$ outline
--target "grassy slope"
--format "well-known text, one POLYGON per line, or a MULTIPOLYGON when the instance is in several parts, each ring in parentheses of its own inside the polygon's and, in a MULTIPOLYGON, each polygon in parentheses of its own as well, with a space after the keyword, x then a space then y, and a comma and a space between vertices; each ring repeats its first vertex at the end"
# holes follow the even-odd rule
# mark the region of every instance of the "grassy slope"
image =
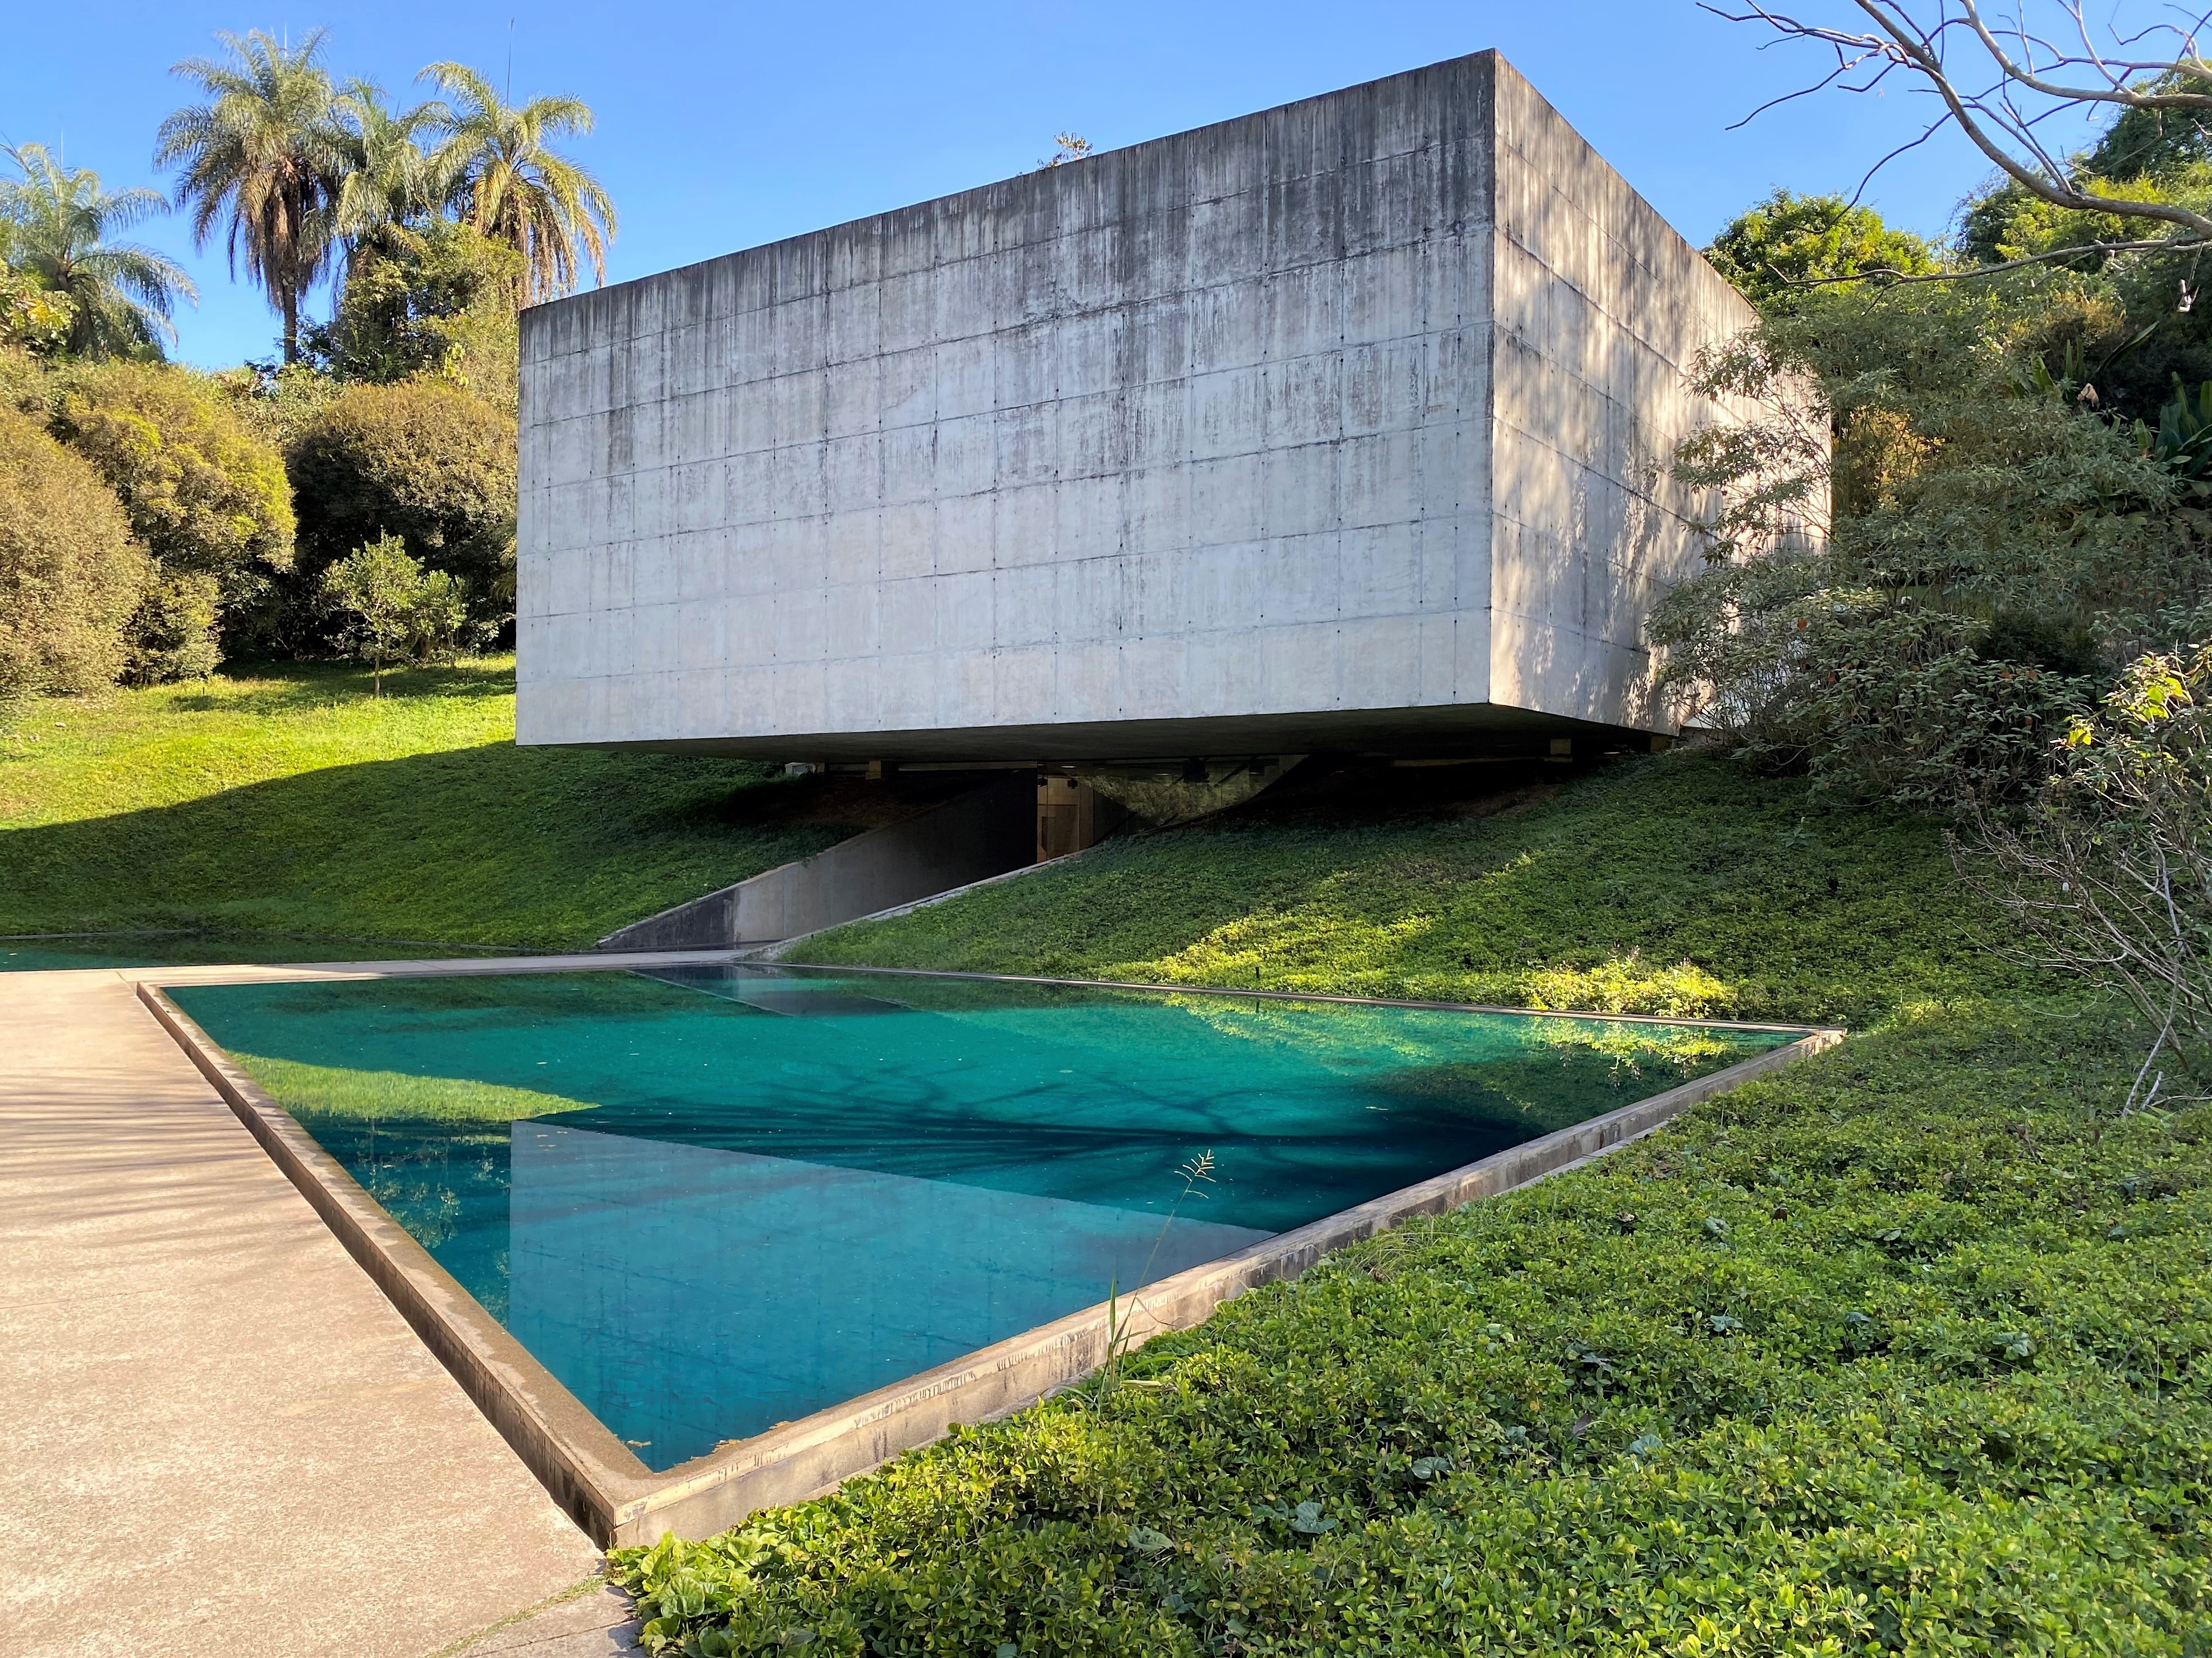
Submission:
POLYGON ((1725 760, 1673 755, 1615 766, 1548 798, 1543 791, 1467 801, 1406 798, 1437 783, 1387 773, 1345 778, 1339 788, 1290 791, 1207 825, 1107 843, 1069 865, 885 923, 843 929, 808 943, 794 958, 1401 995, 1522 1005, 1864 1022, 1906 998, 1988 987, 1991 968, 1975 951, 1979 921, 1954 897, 1949 859, 1926 823, 1857 809, 1793 784, 1751 785, 1725 760))
POLYGON ((2203 1653, 2212 1614, 2212 1111, 2116 1118, 2141 1036, 2099 1005, 1989 963, 1984 923, 1948 884, 1943 848, 1929 826, 1854 812, 1698 759, 1667 759, 1604 775, 1517 815, 1377 823, 1281 803, 1234 823, 1137 841, 911 918, 824 940, 823 957, 1533 998, 1705 1004, 1743 1013, 1850 1017, 1865 1031, 1838 1051, 1701 1108, 1661 1136, 1542 1186, 1374 1240, 1142 1351, 1124 1376, 906 1457, 830 1498, 763 1515, 717 1540, 623 1559, 665 1640, 698 1652, 889 1654, 2203 1653))
POLYGON ((790 788, 766 768, 731 761, 515 748, 511 664, 493 661, 388 676, 383 701, 371 700, 365 670, 295 665, 194 684, 123 693, 100 702, 37 703, 0 743, 0 933, 175 927, 551 947, 582 945, 616 926, 827 845, 848 831, 837 824, 793 821, 790 788))

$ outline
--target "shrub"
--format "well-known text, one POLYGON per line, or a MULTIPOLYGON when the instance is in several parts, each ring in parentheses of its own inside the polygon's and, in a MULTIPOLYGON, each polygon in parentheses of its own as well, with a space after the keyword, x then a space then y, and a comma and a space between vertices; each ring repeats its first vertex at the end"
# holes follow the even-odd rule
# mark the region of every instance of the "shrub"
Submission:
POLYGON ((472 621, 498 625, 512 612, 517 438, 514 421, 481 399, 447 385, 414 381, 393 386, 362 385, 347 388, 307 421, 291 443, 286 458, 299 507, 299 569, 289 587, 293 603, 271 629, 276 642, 298 648, 320 639, 313 599, 324 568, 349 552, 388 534, 399 537, 410 557, 463 583, 472 621))
POLYGON ((150 561, 133 538, 124 511, 94 468, 48 436, 38 422, 12 409, 0 408, 0 696, 13 697, 36 692, 83 693, 112 684, 128 663, 125 626, 151 579, 150 561))
POLYGON ((190 677, 210 671, 217 659, 212 635, 221 610, 252 603, 292 561, 295 522, 289 488, 279 455, 243 426, 219 388, 202 376, 167 366, 113 361, 74 368, 64 375, 53 425, 58 436, 97 466, 122 501, 137 534, 161 567, 164 582, 143 618, 131 677, 143 682, 171 672, 190 677), (189 617, 200 632, 193 641, 180 633, 189 617))
POLYGON ((43 355, 58 353, 65 345, 75 315, 75 307, 67 295, 53 292, 0 258, 0 346, 43 355))
POLYGON ((46 371, 40 361, 20 347, 0 343, 0 405, 38 418, 43 424, 51 412, 53 376, 46 371))
POLYGON ((1962 867, 2008 911, 2035 957, 2126 999, 2157 1035, 2128 1100, 2155 1102, 2160 1087, 2151 1069, 2168 1049, 2179 1066, 2197 1070, 2212 1043, 2212 646, 2186 656, 2148 654, 2130 666, 2098 713, 2072 721, 2057 768, 2029 811, 2016 822, 1983 816, 1977 824, 1979 856, 1961 853, 1962 867))
POLYGON ((324 574, 321 590, 324 611, 333 622, 337 642, 372 668, 376 696, 381 696, 381 670, 387 661, 402 657, 422 662, 452 659, 466 619, 459 581, 444 571, 427 571, 407 554, 399 537, 387 535, 365 545, 331 566, 324 574))
POLYGON ((221 611, 221 593, 216 577, 204 573, 157 569, 127 628, 129 655, 122 677, 130 684, 146 685, 206 678, 222 662, 217 634, 221 611))

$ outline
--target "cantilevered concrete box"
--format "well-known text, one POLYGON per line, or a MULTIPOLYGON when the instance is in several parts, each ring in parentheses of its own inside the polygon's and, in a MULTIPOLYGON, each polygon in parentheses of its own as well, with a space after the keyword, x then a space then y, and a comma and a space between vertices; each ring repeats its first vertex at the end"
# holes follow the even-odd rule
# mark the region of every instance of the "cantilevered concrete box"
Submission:
POLYGON ((1681 373, 1697 350, 1753 319, 1742 300, 1495 53, 1483 53, 530 310, 523 316, 519 739, 526 744, 624 744, 801 759, 1103 759, 1375 748, 1435 751, 1572 724, 1663 730, 1639 627, 1655 595, 1696 561, 1686 500, 1662 470, 1674 441, 1715 411, 1686 392, 1681 373))

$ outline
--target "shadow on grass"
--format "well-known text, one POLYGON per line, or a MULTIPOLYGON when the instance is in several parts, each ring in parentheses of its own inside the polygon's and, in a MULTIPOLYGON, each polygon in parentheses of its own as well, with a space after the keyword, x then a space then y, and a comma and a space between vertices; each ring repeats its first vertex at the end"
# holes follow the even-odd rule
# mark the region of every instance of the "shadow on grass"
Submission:
MULTIPOLYGON (((866 825, 836 811, 837 794, 762 764, 720 759, 522 748, 500 743, 301 773, 170 805, 0 832, 0 932, 64 932, 124 926, 179 926, 229 932, 279 932, 550 947, 586 944, 616 926, 822 848, 866 825)), ((293 677, 283 694, 310 693, 320 673, 293 677)), ((438 671, 465 689, 474 676, 465 669, 438 671)))
MULTIPOLYGON (((371 697, 374 681, 369 669, 351 663, 281 662, 228 664, 224 673, 205 689, 179 689, 170 697, 172 706, 184 712, 272 715, 299 712, 371 697)), ((495 698, 512 695, 515 689, 514 667, 509 659, 389 669, 384 675, 383 696, 392 701, 495 698)))

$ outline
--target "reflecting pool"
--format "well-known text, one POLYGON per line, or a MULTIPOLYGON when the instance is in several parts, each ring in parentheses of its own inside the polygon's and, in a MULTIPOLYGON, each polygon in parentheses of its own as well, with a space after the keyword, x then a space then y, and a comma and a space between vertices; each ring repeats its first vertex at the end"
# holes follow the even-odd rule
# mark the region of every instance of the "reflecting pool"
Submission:
POLYGON ((176 987, 171 996, 650 1467, 659 1469, 887 1384, 1152 1280, 1770 1049, 1796 1032, 819 969, 736 967, 176 987))

